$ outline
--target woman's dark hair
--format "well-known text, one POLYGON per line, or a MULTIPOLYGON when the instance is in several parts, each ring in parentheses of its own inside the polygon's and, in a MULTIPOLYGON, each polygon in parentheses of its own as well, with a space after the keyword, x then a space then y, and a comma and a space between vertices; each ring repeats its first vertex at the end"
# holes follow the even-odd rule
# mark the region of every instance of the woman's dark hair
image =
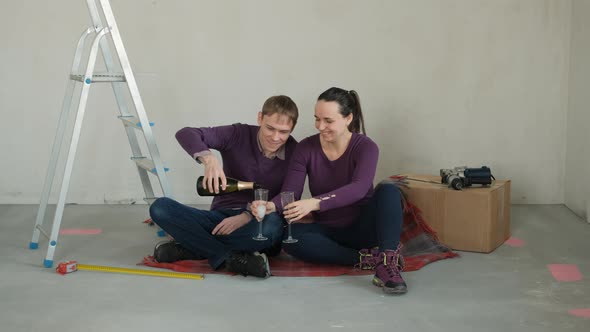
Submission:
POLYGON ((339 109, 340 113, 343 117, 347 117, 351 113, 353 117, 352 121, 347 128, 352 132, 366 134, 360 100, 358 93, 353 90, 345 90, 337 87, 333 87, 323 92, 318 98, 318 101, 335 102, 339 104, 339 109))

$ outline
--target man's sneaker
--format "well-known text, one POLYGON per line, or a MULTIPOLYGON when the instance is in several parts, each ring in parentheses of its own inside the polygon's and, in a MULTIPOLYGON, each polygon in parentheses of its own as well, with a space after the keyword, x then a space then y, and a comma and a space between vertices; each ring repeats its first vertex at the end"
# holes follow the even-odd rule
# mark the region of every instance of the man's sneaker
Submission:
POLYGON ((407 292, 407 286, 401 275, 402 265, 401 257, 399 247, 398 250, 386 250, 380 253, 378 261, 375 268, 375 275, 373 279, 373 284, 379 287, 382 287, 383 291, 388 294, 403 294, 407 292))
POLYGON ((268 260, 266 255, 256 252, 252 253, 244 252, 232 252, 226 260, 225 264, 228 271, 240 274, 244 276, 252 275, 261 278, 268 278, 270 275, 270 269, 268 260))
POLYGON ((278 241, 277 244, 275 244, 270 247, 260 250, 260 253, 264 253, 267 257, 272 257, 277 256, 281 253, 282 247, 282 241, 278 241))
POLYGON ((206 258, 199 255, 194 254, 184 247, 179 243, 175 241, 165 241, 158 243, 155 247, 153 256, 155 261, 161 263, 170 263, 183 260, 201 260, 206 258))

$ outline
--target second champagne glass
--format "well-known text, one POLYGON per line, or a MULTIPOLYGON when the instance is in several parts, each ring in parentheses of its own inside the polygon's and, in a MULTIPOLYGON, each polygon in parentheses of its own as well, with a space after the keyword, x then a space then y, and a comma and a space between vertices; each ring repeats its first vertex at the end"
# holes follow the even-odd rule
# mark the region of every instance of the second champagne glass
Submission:
MULTIPOLYGON (((289 191, 290 192, 281 192, 281 204, 283 208, 283 212, 285 207, 289 204, 294 202, 294 193, 289 191)), ((293 238, 291 234, 291 221, 287 219, 288 227, 288 238, 282 241, 284 243, 294 243, 298 242, 298 240, 293 238)))
POLYGON ((257 214, 261 219, 259 222, 259 232, 257 236, 253 237, 254 240, 263 241, 267 240, 268 238, 262 235, 262 223, 266 213, 266 205, 268 198, 268 189, 255 189, 254 193, 255 195, 254 200, 260 204, 257 207, 257 214))

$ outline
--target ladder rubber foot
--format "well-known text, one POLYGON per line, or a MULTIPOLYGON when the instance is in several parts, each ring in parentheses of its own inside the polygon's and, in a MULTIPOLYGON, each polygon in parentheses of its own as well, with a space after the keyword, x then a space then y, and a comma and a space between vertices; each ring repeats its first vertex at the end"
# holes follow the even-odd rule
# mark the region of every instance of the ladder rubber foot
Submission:
POLYGON ((160 237, 164 237, 166 236, 166 232, 163 230, 159 230, 157 233, 158 236, 160 237))
POLYGON ((53 265, 53 260, 49 260, 45 259, 43 263, 44 267, 47 268, 51 268, 53 265))
POLYGON ((29 249, 33 250, 38 249, 38 243, 30 242, 29 247, 29 249))

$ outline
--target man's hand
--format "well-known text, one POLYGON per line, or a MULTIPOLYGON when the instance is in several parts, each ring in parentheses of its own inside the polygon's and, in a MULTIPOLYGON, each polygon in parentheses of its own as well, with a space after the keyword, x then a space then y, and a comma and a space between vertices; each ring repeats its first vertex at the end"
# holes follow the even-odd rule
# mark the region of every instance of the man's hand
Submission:
POLYGON ((221 177, 221 182, 222 190, 226 189, 227 180, 221 164, 216 156, 212 154, 207 155, 198 157, 201 162, 205 167, 204 177, 202 183, 204 188, 206 188, 209 192, 219 194, 219 180, 221 177))
POLYGON ((264 215, 260 215, 258 213, 259 211, 257 206, 264 205, 264 201, 253 201, 251 204, 251 212, 254 217, 260 222, 264 217, 265 214, 266 215, 276 211, 276 207, 274 203, 271 201, 266 202, 265 207, 265 211, 264 215))
POLYGON ((250 213, 245 212, 235 216, 228 217, 221 221, 212 231, 212 235, 227 235, 231 234, 235 230, 240 228, 247 224, 251 219, 250 213))
POLYGON ((291 222, 296 222, 300 220, 305 217, 313 211, 317 211, 320 210, 320 200, 315 198, 310 198, 293 202, 284 207, 283 213, 285 218, 291 222))

